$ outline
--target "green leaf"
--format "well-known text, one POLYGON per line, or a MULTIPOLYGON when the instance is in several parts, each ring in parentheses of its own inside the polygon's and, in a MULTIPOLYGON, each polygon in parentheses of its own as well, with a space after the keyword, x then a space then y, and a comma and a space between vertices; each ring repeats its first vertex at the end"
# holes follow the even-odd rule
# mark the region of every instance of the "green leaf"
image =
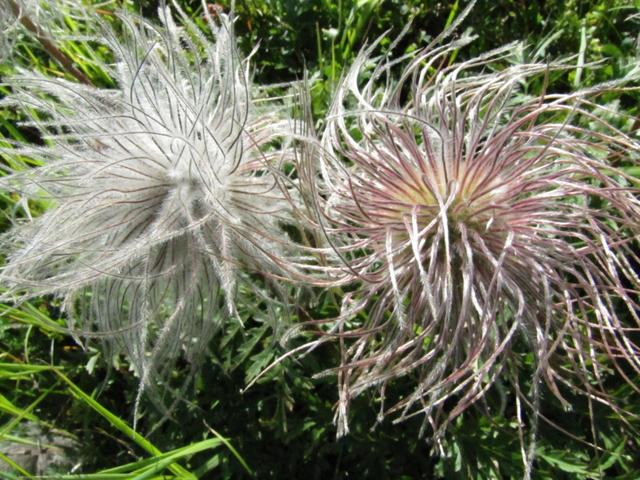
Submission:
POLYGON ((551 465, 558 468, 563 471, 569 473, 575 473, 583 475, 587 475, 592 472, 590 472, 586 469, 584 465, 574 464, 560 458, 562 456, 566 456, 566 452, 553 452, 556 454, 552 455, 551 453, 545 453, 539 450, 537 453, 538 457, 544 460, 551 465))

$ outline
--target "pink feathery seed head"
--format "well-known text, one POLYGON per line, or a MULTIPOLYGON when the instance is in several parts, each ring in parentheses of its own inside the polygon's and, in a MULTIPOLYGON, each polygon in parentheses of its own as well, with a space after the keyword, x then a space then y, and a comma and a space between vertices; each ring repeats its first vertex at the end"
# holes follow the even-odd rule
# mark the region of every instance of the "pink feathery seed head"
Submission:
MULTIPOLYGON (((373 386, 383 390, 390 380, 410 374, 416 381, 415 391, 392 406, 382 406, 382 414, 398 413, 402 419, 419 412, 438 434, 452 419, 482 397, 500 375, 517 382, 513 370, 517 363, 512 347, 516 338, 523 338, 535 357, 534 399, 539 378, 564 403, 559 384, 601 403, 610 404, 601 382, 605 370, 600 353, 623 377, 640 372, 640 351, 631 334, 640 326, 637 297, 640 281, 632 265, 638 265, 639 207, 637 181, 614 165, 638 162, 639 143, 601 119, 606 109, 594 103, 601 91, 597 88, 573 94, 526 96, 519 87, 529 77, 563 69, 565 65, 519 64, 491 71, 490 65, 504 59, 512 45, 471 61, 436 68, 465 39, 424 51, 403 70, 400 83, 389 82, 391 62, 378 64, 363 85, 361 79, 370 60, 364 51, 339 87, 322 138, 317 194, 318 218, 343 265, 343 273, 359 288, 345 297, 336 329, 351 341, 339 369, 340 393, 339 434, 347 431, 346 414, 350 399, 373 386), (358 312, 364 320, 352 323, 358 312)), ((536 404, 522 392, 522 400, 536 404)))

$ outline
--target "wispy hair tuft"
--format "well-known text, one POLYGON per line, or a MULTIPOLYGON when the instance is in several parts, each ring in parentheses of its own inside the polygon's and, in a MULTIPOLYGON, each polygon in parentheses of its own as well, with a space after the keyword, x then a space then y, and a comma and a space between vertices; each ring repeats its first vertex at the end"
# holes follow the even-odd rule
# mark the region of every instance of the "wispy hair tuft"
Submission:
POLYGON ((250 84, 248 60, 241 57, 235 45, 232 18, 222 12, 207 18, 213 40, 209 40, 182 12, 177 24, 168 7, 159 8, 160 27, 132 14, 121 13, 122 33, 103 26, 104 42, 114 55, 114 64, 100 66, 111 73, 117 88, 103 89, 24 72, 8 80, 14 93, 3 103, 23 109, 41 131, 45 146, 16 145, 4 154, 28 156, 40 165, 2 178, 2 188, 15 190, 23 198, 45 202, 50 206, 42 216, 17 222, 1 241, 8 258, 0 274, 0 280, 7 289, 1 298, 18 301, 50 293, 63 298, 66 312, 80 323, 80 332, 108 338, 127 353, 144 386, 154 388, 172 372, 175 359, 182 355, 196 368, 216 328, 229 317, 239 319, 236 306, 239 282, 255 292, 272 277, 283 276, 285 235, 281 225, 290 221, 289 195, 281 180, 280 166, 288 160, 290 123, 281 104, 250 84))
POLYGON ((456 64, 449 59, 470 39, 464 36, 449 43, 434 44, 401 65, 389 58, 371 59, 371 49, 360 54, 338 88, 316 157, 308 156, 309 164, 316 162, 318 181, 314 196, 318 220, 341 263, 326 268, 333 275, 341 268, 341 282, 350 284, 331 332, 344 346, 338 373, 340 398, 337 416, 339 434, 346 433, 350 400, 368 390, 378 389, 381 418, 390 415, 400 420, 421 414, 437 439, 456 416, 483 399, 496 382, 510 384, 518 405, 529 405, 535 419, 543 385, 568 408, 567 395, 577 393, 619 411, 607 391, 604 380, 613 370, 637 391, 632 379, 640 372, 640 352, 637 342, 640 281, 637 272, 640 207, 638 182, 622 167, 638 164, 639 142, 623 131, 634 121, 595 102, 612 84, 568 94, 525 94, 522 87, 528 81, 568 69, 566 64, 509 63, 514 44, 456 64), (414 390, 385 403, 387 385, 404 376, 414 390), (527 352, 533 355, 533 379, 525 383, 518 377, 527 352), (400 81, 394 81, 393 72, 400 70, 400 81))

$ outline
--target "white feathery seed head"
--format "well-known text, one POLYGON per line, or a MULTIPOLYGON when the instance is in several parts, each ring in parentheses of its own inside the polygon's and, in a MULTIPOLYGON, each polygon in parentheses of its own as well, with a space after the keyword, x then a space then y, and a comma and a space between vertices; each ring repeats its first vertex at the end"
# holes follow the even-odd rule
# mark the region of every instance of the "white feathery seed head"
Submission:
POLYGON ((279 177, 281 164, 287 161, 290 126, 281 106, 250 85, 248 60, 241 58, 234 41, 232 17, 223 13, 208 18, 211 41, 181 11, 178 25, 168 7, 159 8, 160 27, 132 14, 121 13, 122 34, 103 26, 104 43, 112 50, 115 64, 101 66, 111 73, 117 88, 101 89, 23 71, 7 81, 13 92, 2 104, 22 109, 42 133, 44 146, 16 145, 3 153, 30 157, 40 166, 10 174, 2 179, 2 189, 15 191, 24 198, 44 201, 50 206, 42 216, 17 221, 1 240, 8 259, 0 272, 4 300, 21 300, 50 293, 62 298, 69 317, 80 322, 80 329, 113 339, 130 357, 144 388, 171 371, 174 359, 182 353, 196 366, 217 325, 236 313, 237 284, 243 281, 250 288, 283 273, 285 237, 281 225, 289 221, 291 200, 279 177))

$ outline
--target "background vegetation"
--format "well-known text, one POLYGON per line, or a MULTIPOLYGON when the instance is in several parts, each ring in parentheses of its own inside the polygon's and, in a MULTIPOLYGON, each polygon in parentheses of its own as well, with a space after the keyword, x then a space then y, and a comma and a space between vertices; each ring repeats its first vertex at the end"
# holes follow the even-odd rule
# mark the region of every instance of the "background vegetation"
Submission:
MULTIPOLYGON (((312 378, 314 374, 336 364, 338 353, 328 344, 302 359, 286 359, 243 393, 243 389, 263 368, 284 352, 270 326, 246 311, 243 315, 245 328, 232 323, 212 341, 210 358, 185 396, 189 401, 177 406, 168 418, 149 404, 134 431, 130 425, 138 383, 123 357, 104 358, 96 341, 84 350, 64 331, 65 321, 54 298, 43 298, 20 306, 0 305, 0 466, 0 477, 19 478, 48 474, 60 478, 72 469, 86 478, 289 478, 463 479, 520 478, 523 470, 512 394, 499 388, 490 397, 491 411, 472 411, 461 416, 439 446, 419 436, 420 420, 377 424, 376 398, 361 397, 352 408, 351 435, 336 441, 332 422, 337 395, 333 377, 312 378)), ((260 45, 253 59, 256 83, 279 83, 303 78, 305 68, 312 81, 313 108, 317 119, 326 110, 333 85, 361 47, 387 30, 391 39, 412 22, 397 48, 398 53, 419 48, 456 18, 465 2, 410 0, 237 0, 237 35, 245 54, 260 45)), ((460 28, 473 30, 478 40, 457 54, 464 59, 516 40, 524 42, 523 58, 536 55, 541 59, 573 56, 577 69, 551 80, 549 91, 565 91, 620 77, 639 64, 640 55, 637 0, 539 0, 481 0, 460 28), (591 62, 601 62, 600 68, 584 67, 591 62)), ((639 421, 625 426, 608 411, 594 412, 596 423, 592 429, 587 403, 574 397, 572 411, 564 411, 554 402, 543 403, 542 414, 549 420, 540 424, 534 479, 609 478, 640 479, 639 421), (601 449, 590 446, 595 436, 601 449)), ((4 77, 17 67, 27 67, 52 75, 65 75, 35 39, 23 32, 15 35, 15 59, 0 66, 4 77)), ((91 65, 91 58, 108 54, 87 40, 60 39, 59 46, 95 84, 108 87, 111 81, 91 65)), ((0 138, 41 142, 35 131, 19 125, 19 114, 9 109, 0 110, 0 138)), ((122 6, 154 17, 156 2, 114 2, 101 3, 98 12, 106 21, 115 21, 112 13, 122 6)), ((636 92, 602 100, 640 119, 640 97, 636 92)), ((640 400, 629 387, 611 383, 610 392, 631 412, 640 415, 640 400)), ((17 207, 17 197, 0 195, 0 228, 6 228, 17 207)), ((312 313, 316 318, 336 314, 336 299, 324 293, 312 313)), ((203 18, 199 0, 179 2, 196 19, 203 18)), ((64 17, 65 27, 81 35, 86 27, 70 15, 64 17)), ((530 374, 532 359, 522 354, 522 378, 530 374)), ((396 395, 403 395, 403 382, 395 383, 396 395)), ((522 87, 535 92, 542 85, 534 83, 522 87)), ((179 367, 174 374, 177 381, 184 373, 179 367)), ((18 161, 5 155, 5 163, 18 161)))

